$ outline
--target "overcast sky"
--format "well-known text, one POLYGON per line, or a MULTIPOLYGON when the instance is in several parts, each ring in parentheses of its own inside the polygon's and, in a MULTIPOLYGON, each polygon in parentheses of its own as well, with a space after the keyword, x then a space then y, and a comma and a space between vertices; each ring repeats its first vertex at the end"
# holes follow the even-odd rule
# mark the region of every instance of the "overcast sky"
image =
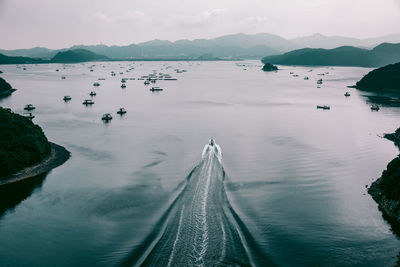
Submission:
POLYGON ((0 0, 0 48, 11 49, 41 46, 52 48, 62 48, 77 44, 92 44, 123 45, 151 40, 156 38, 169 40, 205 38, 211 38, 223 35, 242 32, 251 34, 265 32, 279 35, 286 38, 309 35, 316 33, 364 38, 396 33, 400 33, 400 0, 196 0, 92 0, 0 0))

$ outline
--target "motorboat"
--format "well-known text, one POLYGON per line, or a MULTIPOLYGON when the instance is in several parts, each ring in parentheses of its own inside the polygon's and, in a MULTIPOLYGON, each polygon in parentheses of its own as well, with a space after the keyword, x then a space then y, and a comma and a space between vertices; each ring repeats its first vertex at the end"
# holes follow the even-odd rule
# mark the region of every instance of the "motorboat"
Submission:
POLYGON ((304 80, 309 80, 309 77, 304 77, 304 80))
POLYGON ((89 95, 92 96, 90 97, 96 96, 96 92, 95 91, 91 91, 89 95))
POLYGON ((124 108, 120 108, 117 112, 117 114, 122 115, 126 114, 127 112, 124 108))
POLYGON ((94 82, 93 85, 94 86, 96 87, 100 86, 100 83, 98 82, 94 82))
POLYGON ((150 89, 149 90, 153 92, 156 91, 163 91, 163 89, 159 87, 153 87, 150 89))
POLYGON ((317 84, 322 84, 323 82, 322 78, 321 80, 320 78, 317 82, 317 84))
POLYGON ((126 88, 126 85, 123 83, 121 86, 121 88, 126 88))
POLYGON ((330 110, 330 106, 324 105, 317 105, 317 109, 330 110))
POLYGON ((106 113, 105 115, 104 113, 101 119, 106 122, 110 121, 111 119, 112 121, 112 117, 110 113, 106 113))
POLYGON ((24 108, 24 110, 31 111, 29 110, 33 110, 36 108, 31 104, 27 104, 24 108))
POLYGON ((93 105, 94 103, 95 102, 90 99, 85 99, 83 103, 81 104, 86 105, 93 105))
POLYGON ((209 142, 209 143, 210 146, 214 146, 215 142, 215 140, 214 139, 210 139, 209 142))
POLYGON ((144 83, 144 85, 149 85, 150 83, 150 81, 146 80, 144 83))
POLYGON ((372 107, 371 105, 371 110, 374 111, 379 111, 379 109, 380 109, 378 105, 373 105, 372 107))
POLYGON ((349 91, 348 93, 347 91, 344 95, 344 96, 349 97, 350 95, 349 91))
POLYGON ((64 96, 63 99, 65 102, 70 101, 72 99, 71 96, 64 96))

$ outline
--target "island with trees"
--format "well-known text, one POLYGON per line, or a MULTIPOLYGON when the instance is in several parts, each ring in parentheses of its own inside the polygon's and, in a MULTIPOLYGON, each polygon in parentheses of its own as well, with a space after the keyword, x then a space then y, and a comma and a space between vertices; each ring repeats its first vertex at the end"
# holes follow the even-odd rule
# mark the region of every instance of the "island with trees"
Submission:
POLYGON ((41 174, 46 173, 52 169, 64 163, 70 157, 70 153, 63 147, 53 143, 49 142, 42 130, 38 125, 36 125, 28 118, 12 112, 11 110, 0 107, 0 186, 31 178, 41 174))

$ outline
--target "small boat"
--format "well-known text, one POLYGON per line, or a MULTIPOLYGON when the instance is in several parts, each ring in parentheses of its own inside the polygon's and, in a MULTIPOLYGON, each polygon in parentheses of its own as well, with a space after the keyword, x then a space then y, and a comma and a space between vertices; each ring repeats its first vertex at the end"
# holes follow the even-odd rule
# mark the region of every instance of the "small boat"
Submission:
POLYGON ((89 95, 92 96, 90 97, 96 96, 96 92, 95 91, 91 91, 89 95))
POLYGON ((93 72, 93 69, 90 69, 90 72, 93 72))
POLYGON ((121 88, 126 88, 126 86, 127 85, 123 84, 122 83, 121 88))
POLYGON ((121 83, 125 83, 127 81, 125 79, 121 79, 121 83))
POLYGON ((330 106, 324 105, 317 105, 317 109, 330 110, 330 106))
POLYGON ((102 118, 101 119, 106 122, 110 121, 111 119, 112 121, 112 117, 110 113, 106 113, 108 114, 103 114, 102 118))
POLYGON ((304 80, 309 80, 309 77, 304 77, 304 80))
POLYGON ((323 82, 322 78, 321 80, 320 78, 317 82, 317 84, 322 84, 323 82))
POLYGON ((92 105, 95 103, 90 99, 85 99, 83 103, 81 104, 86 105, 92 105))
POLYGON ((344 95, 344 96, 349 97, 350 95, 349 91, 348 93, 347 91, 344 95))
POLYGON ((94 86, 96 87, 100 86, 100 83, 98 82, 94 82, 93 85, 94 86))
POLYGON ((117 112, 117 114, 122 115, 123 115, 128 112, 123 108, 120 108, 117 112))
POLYGON ((144 83, 144 85, 149 85, 150 83, 147 79, 144 83))
POLYGON ((27 113, 23 115, 25 116, 25 117, 31 120, 36 117, 31 113, 27 113))
POLYGON ((298 77, 300 75, 294 74, 293 77, 298 77))
POLYGON ((66 79, 66 77, 64 76, 62 76, 61 79, 66 79))
POLYGON ((163 89, 159 87, 153 87, 150 89, 149 90, 153 92, 156 91, 163 91, 163 89))
POLYGON ((33 110, 36 108, 31 104, 27 104, 24 108, 24 110, 31 111, 29 110, 33 110))
POLYGON ((164 78, 164 80, 169 81, 174 81, 178 79, 174 78, 164 78))
POLYGON ((63 99, 65 102, 70 101, 72 99, 71 96, 64 96, 63 99))
POLYGON ((59 69, 56 69, 56 72, 59 72, 59 69))
POLYGON ((379 111, 379 109, 380 109, 378 105, 372 105, 371 108, 372 111, 379 111))
POLYGON ((104 78, 98 78, 98 80, 107 80, 104 78))

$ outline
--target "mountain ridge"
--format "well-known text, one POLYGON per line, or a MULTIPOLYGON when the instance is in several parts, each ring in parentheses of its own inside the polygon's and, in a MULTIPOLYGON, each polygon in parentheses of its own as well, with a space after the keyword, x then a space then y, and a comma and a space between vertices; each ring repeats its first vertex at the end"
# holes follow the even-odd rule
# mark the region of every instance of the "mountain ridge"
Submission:
POLYGON ((305 48, 292 51, 281 55, 273 56, 267 56, 262 59, 263 64, 269 63, 273 64, 288 65, 319 66, 346 66, 369 67, 378 67, 399 62, 400 60, 400 44, 395 44, 383 43, 370 50, 351 46, 343 46, 331 49, 311 48, 305 48))
POLYGON ((21 56, 34 58, 51 59, 57 52, 80 48, 88 50, 94 53, 101 54, 110 58, 120 59, 125 58, 145 58, 180 57, 195 58, 200 57, 206 54, 212 54, 213 57, 226 58, 242 58, 257 59, 264 56, 281 54, 296 49, 304 48, 308 47, 313 48, 324 48, 328 49, 341 46, 348 45, 365 48, 371 48, 383 42, 400 42, 400 34, 388 35, 374 38, 360 39, 348 37, 334 36, 327 36, 320 34, 316 34, 308 36, 289 39, 274 34, 266 33, 248 34, 238 33, 236 34, 230 34, 208 39, 192 39, 194 40, 183 39, 172 41, 156 39, 135 44, 123 45, 105 45, 101 44, 93 45, 75 45, 68 48, 56 49, 50 49, 43 47, 36 47, 29 49, 6 50, 0 49, 0 53, 9 56, 21 56), (251 51, 254 47, 258 48, 256 52, 251 51))

